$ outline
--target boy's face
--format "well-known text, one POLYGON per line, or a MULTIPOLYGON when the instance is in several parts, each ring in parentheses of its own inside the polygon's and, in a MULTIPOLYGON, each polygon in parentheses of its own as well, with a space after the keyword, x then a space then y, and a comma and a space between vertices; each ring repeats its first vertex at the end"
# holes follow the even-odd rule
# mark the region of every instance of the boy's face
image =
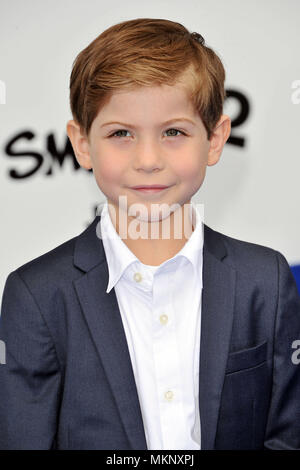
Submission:
POLYGON ((80 134, 79 127, 73 120, 67 123, 67 131, 79 164, 86 169, 92 168, 99 187, 118 213, 119 203, 119 196, 125 196, 128 209, 133 203, 142 203, 150 214, 152 204, 166 204, 170 207, 175 203, 182 205, 190 202, 191 197, 196 193, 203 183, 207 166, 217 163, 230 132, 230 119, 226 116, 222 116, 211 139, 207 140, 207 133, 200 117, 194 110, 182 86, 163 86, 137 88, 133 91, 124 91, 113 94, 110 100, 99 112, 92 124, 88 140, 80 134), (166 185, 168 188, 156 193, 143 193, 131 188, 137 186, 166 185))

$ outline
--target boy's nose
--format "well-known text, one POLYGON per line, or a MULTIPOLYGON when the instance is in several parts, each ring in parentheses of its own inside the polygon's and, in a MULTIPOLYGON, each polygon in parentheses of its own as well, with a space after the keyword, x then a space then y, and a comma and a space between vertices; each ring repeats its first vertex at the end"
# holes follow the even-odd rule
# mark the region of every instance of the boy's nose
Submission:
POLYGON ((164 164, 164 160, 160 149, 156 145, 146 145, 140 146, 136 149, 136 153, 134 159, 134 166, 136 170, 141 169, 145 171, 152 171, 157 168, 163 168, 164 164))

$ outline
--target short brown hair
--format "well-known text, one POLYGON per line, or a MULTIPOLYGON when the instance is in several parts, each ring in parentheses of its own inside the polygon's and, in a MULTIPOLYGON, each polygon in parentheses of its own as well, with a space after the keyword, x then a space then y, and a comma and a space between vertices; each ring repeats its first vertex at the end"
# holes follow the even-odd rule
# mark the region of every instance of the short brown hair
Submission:
POLYGON ((186 88, 194 107, 198 112, 207 131, 208 140, 222 113, 225 92, 224 88, 225 74, 224 68, 220 59, 213 50, 206 46, 203 37, 198 33, 190 33, 184 26, 179 23, 164 19, 138 18, 113 25, 103 32, 84 49, 80 52, 73 63, 70 81, 70 105, 73 118, 80 126, 81 131, 88 136, 93 121, 97 115, 99 110, 109 99, 114 92, 126 89, 133 89, 138 86, 152 86, 164 84, 171 85, 182 83, 186 88))

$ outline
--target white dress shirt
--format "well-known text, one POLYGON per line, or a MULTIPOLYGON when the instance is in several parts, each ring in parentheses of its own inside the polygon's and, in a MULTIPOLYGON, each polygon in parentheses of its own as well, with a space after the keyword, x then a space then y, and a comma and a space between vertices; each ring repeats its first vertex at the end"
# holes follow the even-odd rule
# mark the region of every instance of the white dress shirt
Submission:
POLYGON ((144 265, 130 250, 116 231, 111 219, 106 200, 102 207, 101 218, 101 234, 109 271, 108 294, 114 287, 126 336, 139 399, 148 450, 200 450, 199 376, 200 337, 203 251, 203 221, 198 208, 191 202, 189 216, 193 216, 194 230, 181 250, 173 257, 158 266, 144 265))

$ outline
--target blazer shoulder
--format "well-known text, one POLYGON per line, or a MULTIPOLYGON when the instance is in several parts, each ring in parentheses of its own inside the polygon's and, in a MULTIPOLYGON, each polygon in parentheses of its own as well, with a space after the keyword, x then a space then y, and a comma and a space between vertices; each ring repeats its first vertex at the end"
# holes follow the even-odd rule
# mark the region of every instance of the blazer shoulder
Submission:
POLYGON ((77 235, 69 239, 46 252, 21 265, 14 270, 22 279, 32 285, 39 284, 44 281, 49 283, 54 280, 56 285, 61 278, 61 280, 72 277, 72 272, 78 272, 74 266, 73 260, 75 247, 78 240, 86 235, 94 223, 96 219, 85 229, 77 235))
POLYGON ((251 271, 258 276, 262 273, 264 277, 269 274, 274 273, 274 270, 277 271, 279 259, 287 264, 287 262, 283 254, 271 247, 244 240, 238 239, 220 232, 205 225, 205 235, 209 243, 208 243, 210 251, 214 250, 215 246, 223 245, 226 256, 226 263, 240 271, 247 271, 248 273, 251 271))

